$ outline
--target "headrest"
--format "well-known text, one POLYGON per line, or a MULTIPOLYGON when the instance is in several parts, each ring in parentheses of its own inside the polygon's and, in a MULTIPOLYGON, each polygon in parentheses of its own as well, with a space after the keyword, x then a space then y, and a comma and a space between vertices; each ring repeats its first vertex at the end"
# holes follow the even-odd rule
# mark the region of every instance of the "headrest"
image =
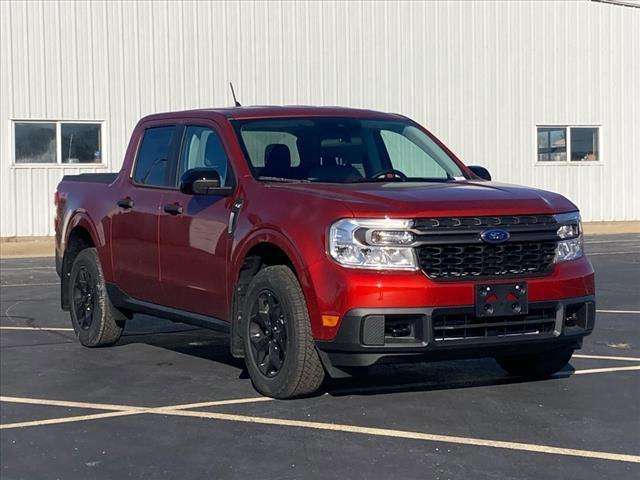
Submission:
POLYGON ((285 176, 285 177, 289 174, 291 166, 291 154, 288 146, 284 144, 269 144, 265 149, 264 168, 261 175, 278 177, 285 176))

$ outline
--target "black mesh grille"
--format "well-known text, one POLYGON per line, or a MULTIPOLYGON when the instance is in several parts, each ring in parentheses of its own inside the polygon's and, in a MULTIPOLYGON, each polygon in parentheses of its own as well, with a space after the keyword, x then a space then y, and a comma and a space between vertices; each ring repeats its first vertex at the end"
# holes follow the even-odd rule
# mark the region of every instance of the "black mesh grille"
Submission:
POLYGON ((433 337, 435 341, 449 341, 517 335, 552 335, 555 329, 556 313, 555 307, 532 307, 527 315, 496 317, 492 318, 484 317, 477 317, 472 313, 434 313, 432 320, 433 337))
POLYGON ((535 275, 548 273, 552 270, 556 246, 556 241, 524 241, 522 242, 512 242, 496 245, 481 243, 450 245, 424 245, 417 248, 420 265, 425 274, 434 279, 477 278, 503 276, 535 275))

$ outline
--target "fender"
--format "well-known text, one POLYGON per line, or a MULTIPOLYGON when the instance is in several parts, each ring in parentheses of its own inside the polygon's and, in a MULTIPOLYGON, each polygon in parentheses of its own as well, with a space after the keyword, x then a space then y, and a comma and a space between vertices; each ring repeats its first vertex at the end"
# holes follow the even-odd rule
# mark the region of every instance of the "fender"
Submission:
POLYGON ((269 227, 264 227, 251 233, 245 238, 232 250, 230 263, 228 291, 227 298, 228 299, 229 311, 232 311, 232 301, 234 289, 239 277, 240 269, 246 256, 250 249, 260 243, 270 243, 281 249, 291 261, 301 286, 309 312, 310 318, 315 318, 318 311, 317 302, 314 291, 310 274, 305 261, 299 251, 284 233, 269 227))
POLYGON ((70 234, 74 228, 79 226, 85 229, 89 234, 98 252, 105 279, 112 279, 112 266, 111 262, 110 249, 107 244, 107 235, 103 224, 94 222, 89 213, 84 209, 78 209, 69 213, 68 219, 64 224, 63 228, 64 234, 61 247, 62 253, 66 252, 70 234))

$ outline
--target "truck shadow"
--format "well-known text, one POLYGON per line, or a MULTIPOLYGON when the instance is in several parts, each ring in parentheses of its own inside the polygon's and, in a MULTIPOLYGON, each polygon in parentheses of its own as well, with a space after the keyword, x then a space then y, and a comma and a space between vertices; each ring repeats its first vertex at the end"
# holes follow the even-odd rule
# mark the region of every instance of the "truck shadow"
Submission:
POLYGON ((365 396, 409 392, 421 392, 450 390, 529 383, 533 381, 546 381, 568 377, 575 371, 570 365, 550 379, 534 380, 527 378, 511 376, 502 370, 492 358, 409 364, 385 365, 371 367, 360 373, 349 378, 328 380, 325 386, 325 392, 332 396, 365 396))
MULTIPOLYGON (((326 394, 336 397, 347 396, 365 396, 407 392, 422 392, 498 386, 522 383, 531 383, 532 379, 510 376, 501 369, 494 360, 490 359, 481 359, 409 364, 381 365, 355 371, 352 377, 339 379, 327 378, 315 396, 326 394)), ((168 322, 150 329, 140 330, 140 327, 126 331, 117 346, 140 343, 166 349, 182 354, 210 360, 214 369, 216 362, 236 368, 238 379, 245 380, 249 379, 243 360, 232 357, 230 353, 228 337, 224 334, 180 324, 168 322)), ((574 370, 569 364, 565 369, 554 376, 550 380, 565 378, 571 375, 574 370)))

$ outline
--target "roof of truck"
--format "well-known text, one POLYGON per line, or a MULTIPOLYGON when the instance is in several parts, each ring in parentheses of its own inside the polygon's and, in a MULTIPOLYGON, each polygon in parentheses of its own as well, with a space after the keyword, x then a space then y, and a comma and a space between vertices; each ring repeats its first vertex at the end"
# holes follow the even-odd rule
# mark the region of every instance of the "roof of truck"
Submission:
POLYGON ((395 119, 406 118, 398 114, 381 112, 373 110, 341 107, 309 106, 245 106, 240 107, 210 108, 180 111, 153 114, 145 117, 144 120, 157 120, 167 118, 192 117, 208 117, 223 116, 229 119, 245 119, 283 117, 307 117, 312 116, 335 117, 369 118, 376 119, 395 119))

